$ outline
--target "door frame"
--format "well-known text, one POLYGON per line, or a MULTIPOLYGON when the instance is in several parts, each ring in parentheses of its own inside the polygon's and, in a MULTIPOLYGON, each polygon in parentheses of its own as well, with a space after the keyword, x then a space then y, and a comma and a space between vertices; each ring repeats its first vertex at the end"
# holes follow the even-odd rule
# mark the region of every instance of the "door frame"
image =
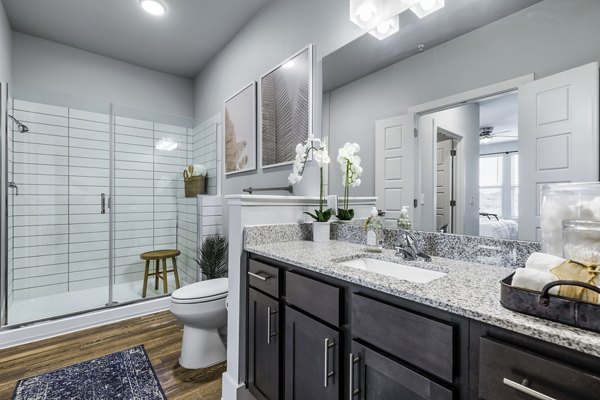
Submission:
MULTIPOLYGON (((416 136, 416 144, 418 153, 417 158, 417 165, 418 175, 415 180, 415 196, 418 200, 418 206, 421 206, 421 195, 423 192, 421 172, 421 146, 419 120, 421 116, 449 109, 484 98, 518 90, 519 86, 534 81, 535 77, 534 73, 530 73, 510 79, 498 82, 467 91, 448 96, 431 101, 415 105, 408 108, 407 113, 413 114, 415 119, 414 125, 416 136)), ((420 227, 422 208, 419 212, 415 212, 415 220, 420 227)), ((456 215, 456 226, 463 225, 459 221, 462 216, 456 215)))

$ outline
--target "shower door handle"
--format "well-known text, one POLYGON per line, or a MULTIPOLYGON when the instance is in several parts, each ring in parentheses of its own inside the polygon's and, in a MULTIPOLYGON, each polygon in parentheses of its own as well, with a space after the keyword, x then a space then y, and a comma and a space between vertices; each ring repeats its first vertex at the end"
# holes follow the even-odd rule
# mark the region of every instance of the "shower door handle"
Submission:
POLYGON ((106 212, 106 195, 103 193, 101 193, 101 209, 100 213, 103 214, 107 213, 106 212))

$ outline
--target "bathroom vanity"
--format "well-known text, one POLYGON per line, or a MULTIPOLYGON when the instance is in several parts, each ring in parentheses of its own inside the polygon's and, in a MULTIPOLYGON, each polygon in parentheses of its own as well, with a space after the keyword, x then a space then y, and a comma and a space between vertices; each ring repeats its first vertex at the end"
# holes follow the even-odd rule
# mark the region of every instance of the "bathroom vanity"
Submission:
MULTIPOLYGON (((466 261, 435 257, 431 263, 410 262, 394 257, 394 250, 386 250, 380 255, 368 255, 361 244, 337 241, 321 244, 303 240, 283 242, 255 240, 261 234, 256 227, 245 238, 248 300, 247 319, 247 387, 257 399, 527 399, 594 399, 600 391, 600 335, 505 310, 499 304, 499 280, 509 274, 513 269, 466 261), (439 277, 424 284, 345 265, 346 260, 364 257, 442 273, 439 277)), ((263 227, 263 234, 282 237, 276 230, 285 229, 284 225, 273 228, 263 227)))

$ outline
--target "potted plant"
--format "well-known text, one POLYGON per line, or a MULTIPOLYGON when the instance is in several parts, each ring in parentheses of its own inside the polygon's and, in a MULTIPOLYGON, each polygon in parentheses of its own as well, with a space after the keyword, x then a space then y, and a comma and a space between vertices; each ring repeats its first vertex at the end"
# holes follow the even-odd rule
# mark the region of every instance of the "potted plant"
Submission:
POLYGON ((347 143, 338 150, 337 162, 338 162, 342 171, 343 177, 344 194, 343 207, 338 209, 338 212, 336 216, 340 221, 349 221, 353 219, 354 215, 354 210, 349 208, 349 191, 350 187, 358 187, 361 183, 360 177, 363 171, 362 167, 360 167, 361 158, 357 154, 360 150, 360 146, 356 143, 347 143))
POLYGON ((318 242, 324 242, 329 240, 330 234, 330 230, 329 221, 333 213, 332 209, 324 209, 323 186, 323 167, 330 162, 330 158, 327 153, 327 146, 319 139, 310 134, 305 143, 299 143, 296 147, 296 155, 293 167, 293 172, 289 175, 288 180, 291 185, 296 184, 301 181, 307 159, 312 150, 314 159, 318 164, 320 171, 319 209, 314 211, 314 213, 304 212, 314 219, 313 226, 313 241, 318 242))
POLYGON ((228 243, 226 238, 221 235, 216 234, 207 236, 203 242, 200 251, 200 260, 196 259, 196 261, 205 280, 227 277, 228 271, 228 243))

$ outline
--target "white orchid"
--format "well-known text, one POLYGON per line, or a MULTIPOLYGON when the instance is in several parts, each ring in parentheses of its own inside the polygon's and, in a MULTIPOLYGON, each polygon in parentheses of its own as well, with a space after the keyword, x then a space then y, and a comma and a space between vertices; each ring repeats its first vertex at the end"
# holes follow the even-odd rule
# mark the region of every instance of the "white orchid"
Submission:
POLYGON ((363 171, 362 167, 360 167, 361 159, 357 154, 360 150, 360 146, 356 143, 348 143, 343 144, 345 145, 338 150, 337 162, 341 165, 340 166, 342 173, 342 184, 345 188, 344 205, 343 211, 338 211, 338 218, 343 219, 351 219, 353 216, 353 210, 348 210, 349 188, 352 187, 357 187, 361 184, 361 180, 358 178, 362 175, 363 171))
POLYGON ((332 213, 332 209, 323 210, 323 167, 331 162, 331 160, 328 154, 327 147, 320 139, 316 138, 310 133, 305 143, 298 143, 295 148, 296 154, 292 169, 292 173, 288 176, 288 182, 292 185, 299 183, 302 179, 302 176, 309 153, 313 150, 314 159, 317 163, 320 169, 320 195, 319 210, 315 210, 315 214, 306 213, 320 222, 324 222, 328 221, 332 213))

